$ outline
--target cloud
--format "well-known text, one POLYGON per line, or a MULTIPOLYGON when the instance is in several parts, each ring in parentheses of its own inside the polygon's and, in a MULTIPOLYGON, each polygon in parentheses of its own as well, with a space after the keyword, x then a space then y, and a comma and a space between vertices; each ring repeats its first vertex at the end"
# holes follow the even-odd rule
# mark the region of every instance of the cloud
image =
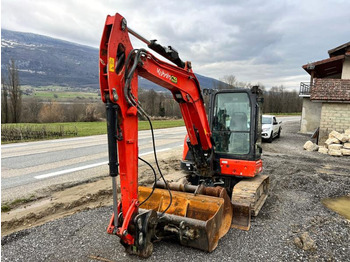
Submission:
MULTIPOLYGON (((74 0, 49 1, 41 0, 32 1, 26 0, 2 0, 2 27, 6 29, 37 33, 92 46, 98 47, 106 16, 118 12, 126 18, 129 26, 148 39, 156 39, 163 45, 170 45, 178 50, 182 59, 192 61, 195 72, 218 79, 226 75, 234 75, 238 80, 254 83, 259 82, 268 87, 281 84, 297 89, 300 81, 306 81, 310 78, 300 67, 308 62, 327 58, 327 50, 349 41, 350 32, 348 11, 350 6, 349 0, 317 1, 288 0, 282 1, 265 0, 215 1, 204 0, 200 1, 181 1, 172 0, 160 2, 155 0, 143 1, 88 0, 84 1, 74 0)), ((133 45, 144 46, 141 42, 133 41, 133 45)))

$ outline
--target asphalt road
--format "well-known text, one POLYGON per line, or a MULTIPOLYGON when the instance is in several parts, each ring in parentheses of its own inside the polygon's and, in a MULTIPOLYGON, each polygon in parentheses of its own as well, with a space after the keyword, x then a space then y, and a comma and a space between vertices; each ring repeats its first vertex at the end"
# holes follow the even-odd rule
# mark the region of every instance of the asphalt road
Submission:
POLYGON ((276 118, 278 121, 282 121, 282 126, 283 124, 283 123, 290 122, 296 122, 301 120, 301 117, 300 116, 296 116, 282 117, 276 116, 276 118))
MULTIPOLYGON (((4 145, 1 148, 1 180, 2 202, 10 201, 17 198, 30 196, 39 190, 42 190, 55 185, 66 183, 79 182, 96 177, 104 176, 108 174, 108 162, 107 139, 107 135, 94 136, 24 143, 4 145)), ((173 148, 182 146, 186 131, 184 126, 175 128, 159 129, 154 131, 156 140, 157 152, 159 153, 170 150, 173 148)), ((140 156, 148 155, 153 153, 150 131, 139 131, 139 152, 140 156)))

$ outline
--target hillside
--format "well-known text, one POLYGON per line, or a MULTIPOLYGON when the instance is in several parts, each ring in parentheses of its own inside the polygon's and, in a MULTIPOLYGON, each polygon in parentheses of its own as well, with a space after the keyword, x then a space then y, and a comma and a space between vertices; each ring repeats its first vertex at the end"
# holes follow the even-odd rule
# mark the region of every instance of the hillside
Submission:
MULTIPOLYGON (((36 34, 19 32, 1 29, 2 38, 1 39, 1 71, 3 76, 6 71, 6 65, 12 57, 18 66, 21 85, 40 86, 55 85, 73 87, 89 87, 98 88, 98 49, 91 47, 36 34)), ((196 74, 202 88, 212 88, 214 81, 216 84, 220 82, 215 79, 196 74)), ((139 83, 140 87, 145 89, 164 90, 164 89, 140 77, 139 83)))

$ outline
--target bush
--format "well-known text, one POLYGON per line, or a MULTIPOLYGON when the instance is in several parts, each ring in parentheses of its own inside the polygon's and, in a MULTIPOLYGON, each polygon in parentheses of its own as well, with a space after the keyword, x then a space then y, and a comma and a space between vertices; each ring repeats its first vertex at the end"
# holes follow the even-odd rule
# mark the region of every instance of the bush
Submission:
POLYGON ((64 110, 62 105, 56 102, 50 102, 48 103, 43 105, 39 113, 39 122, 45 123, 62 122, 65 120, 64 114, 64 110))
POLYGON ((6 142, 34 140, 54 138, 64 137, 77 136, 78 132, 76 127, 70 130, 65 130, 63 126, 53 127, 44 126, 40 125, 41 126, 25 125, 1 125, 1 141, 6 142))

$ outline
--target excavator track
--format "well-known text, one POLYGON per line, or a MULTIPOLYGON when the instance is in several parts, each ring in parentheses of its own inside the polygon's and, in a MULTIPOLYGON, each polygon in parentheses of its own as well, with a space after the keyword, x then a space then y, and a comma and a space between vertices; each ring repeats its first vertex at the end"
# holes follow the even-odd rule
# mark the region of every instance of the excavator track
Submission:
POLYGON ((270 185, 269 180, 269 176, 265 175, 257 175, 256 177, 244 179, 239 182, 235 185, 233 189, 231 201, 233 206, 233 216, 232 227, 244 230, 249 230, 250 224, 251 216, 257 216, 261 208, 265 202, 268 195, 270 185))

